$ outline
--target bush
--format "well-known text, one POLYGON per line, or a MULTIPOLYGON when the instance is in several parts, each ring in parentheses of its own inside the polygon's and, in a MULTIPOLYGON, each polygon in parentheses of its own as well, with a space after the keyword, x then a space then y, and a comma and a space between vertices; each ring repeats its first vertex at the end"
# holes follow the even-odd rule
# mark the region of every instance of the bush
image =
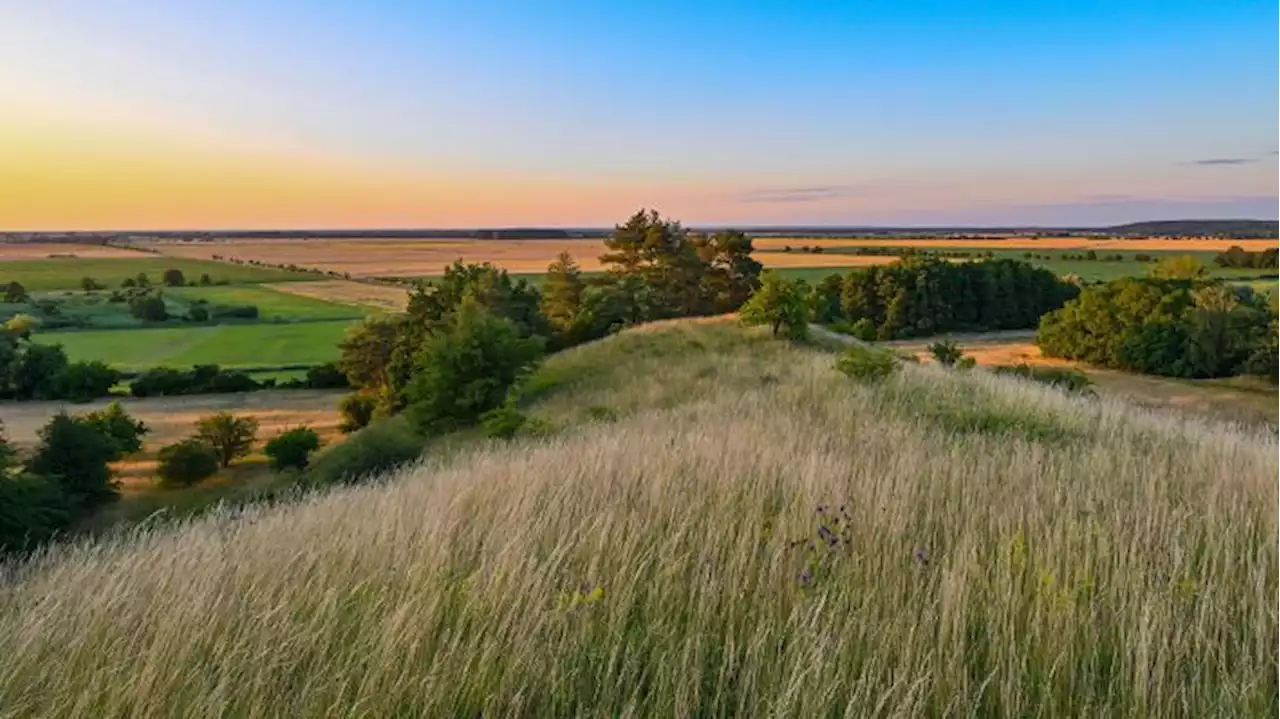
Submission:
POLYGON ((0 471, 0 555, 29 551, 50 540, 69 526, 72 516, 72 507, 68 498, 55 480, 43 476, 25 475, 10 477, 0 471))
POLYGON ((961 371, 966 371, 972 369, 976 366, 976 359, 970 356, 964 356, 955 361, 954 368, 961 371))
POLYGON ((836 369, 847 376, 856 380, 864 382, 878 382, 892 375, 899 367, 898 357, 887 351, 855 346, 848 349, 838 360, 836 364, 836 369))
POLYGON ((163 299, 155 294, 133 298, 129 303, 130 313, 135 317, 145 322, 160 322, 168 319, 168 312, 163 299))
POLYGON ((874 322, 870 319, 864 317, 853 323, 850 329, 850 334, 861 341, 870 342, 877 340, 877 330, 874 322))
POLYGON ((488 438, 510 439, 516 436, 528 421, 527 416, 523 413, 511 402, 507 403, 484 414, 481 419, 482 428, 488 438))
POLYGON ((73 506, 80 510, 87 510, 115 500, 117 493, 108 464, 117 454, 116 444, 92 422, 59 412, 38 432, 42 442, 25 467, 29 473, 50 478, 58 484, 73 506))
POLYGON ((997 367, 993 369, 997 374, 1017 377, 1056 387, 1065 391, 1073 393, 1092 394, 1092 381, 1082 372, 1072 368, 1037 367, 1025 364, 997 367))
POLYGON ((273 470, 295 469, 302 470, 307 466, 311 454, 320 448, 321 442, 319 435, 308 427, 303 426, 286 430, 267 442, 264 452, 269 459, 273 470))
POLYGON ((212 317, 217 318, 242 319, 257 319, 259 316, 259 307, 252 305, 242 305, 238 306, 222 305, 215 305, 212 311, 212 317))
POLYGON ((200 277, 198 283, 201 286, 209 286, 213 284, 213 282, 209 274, 203 273, 200 277))
POLYGON ((163 272, 162 281, 165 285, 172 287, 183 287, 186 283, 185 278, 181 270, 177 269, 168 269, 163 272))
POLYGON ((251 449, 259 424, 256 419, 247 417, 238 417, 228 412, 220 412, 200 419, 196 424, 197 432, 196 437, 214 450, 221 466, 226 468, 234 459, 247 455, 251 449))
POLYGON ((348 439, 319 453, 301 478, 303 483, 312 486, 352 483, 369 480, 419 458, 423 448, 423 440, 415 434, 404 419, 396 418, 372 424, 352 434, 348 439))
POLYGON ((306 372, 305 384, 308 388, 317 389, 344 389, 350 387, 346 374, 339 369, 336 364, 331 362, 308 368, 306 372))
POLYGON ((29 297, 28 293, 24 286, 16 281, 9 281, 3 288, 3 302, 11 304, 18 304, 28 301, 29 297))
POLYGON ((77 402, 86 402, 96 398, 110 395, 110 390, 120 379, 120 373, 102 362, 96 360, 89 362, 79 362, 71 363, 61 369, 52 379, 53 388, 58 397, 77 402))
POLYGON ((81 281, 81 288, 86 292, 91 292, 99 290, 106 289, 105 286, 99 283, 94 279, 90 277, 84 277, 81 281))
POLYGON ((937 362, 943 366, 952 367, 965 355, 953 341, 948 340, 944 340, 933 343, 927 347, 929 351, 937 362))
POLYGON ((158 454, 159 464, 157 472, 165 483, 183 486, 193 485, 215 474, 219 465, 219 454, 211 447, 198 439, 189 438, 162 448, 158 454))
POLYGON ((339 409, 343 417, 340 429, 343 433, 350 433, 362 429, 371 423, 377 408, 377 400, 373 397, 366 394, 354 393, 343 398, 339 405, 339 409))
POLYGON ((140 451, 142 447, 142 437, 150 431, 146 424, 131 417, 118 402, 111 402, 105 409, 88 413, 83 416, 82 420, 93 426, 111 441, 115 449, 114 461, 130 454, 140 451))
POLYGON ((189 308, 188 315, 189 321, 201 323, 209 320, 210 314, 207 308, 202 305, 194 305, 189 308))
POLYGON ((262 389, 266 384, 254 380, 245 373, 232 370, 222 370, 216 365, 199 365, 188 371, 162 367, 153 368, 138 375, 131 384, 131 394, 137 397, 189 395, 194 394, 244 392, 262 389))

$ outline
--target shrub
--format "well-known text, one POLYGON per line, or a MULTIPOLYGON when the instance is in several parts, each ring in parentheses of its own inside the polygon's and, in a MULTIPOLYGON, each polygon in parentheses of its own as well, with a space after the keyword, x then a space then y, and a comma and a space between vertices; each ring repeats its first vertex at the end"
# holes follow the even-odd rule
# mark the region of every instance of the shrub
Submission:
POLYGON ((419 458, 423 448, 423 440, 413 432, 409 424, 403 418, 395 418, 370 425, 352 434, 348 439, 319 453, 301 478, 303 483, 309 485, 324 485, 361 482, 373 478, 419 458))
POLYGON ((307 466, 311 454, 320 448, 321 442, 319 435, 308 427, 303 426, 286 430, 266 443, 264 452, 269 459, 273 470, 295 469, 302 470, 307 466))
POLYGON ((135 298, 129 301, 129 310, 133 316, 145 322, 160 322, 168 319, 168 312, 163 299, 157 295, 148 295, 135 298))
POLYGON ((890 376, 898 369, 899 361, 891 352, 863 347, 855 346, 848 349, 838 360, 836 364, 836 369, 847 376, 856 380, 866 382, 878 382, 890 376))
POLYGON ((25 466, 29 473, 48 477, 57 482, 71 503, 78 509, 87 510, 114 500, 118 494, 107 463, 117 455, 116 444, 92 422, 59 412, 39 432, 41 444, 25 466))
POLYGON ((213 282, 209 274, 204 273, 200 275, 198 283, 201 286, 209 286, 213 284, 213 282))
POLYGON ((88 277, 84 277, 81 281, 81 288, 86 292, 91 292, 99 290, 106 289, 105 286, 97 282, 94 278, 88 277))
POLYGON ((188 486, 195 484, 215 474, 219 465, 219 456, 216 450, 198 439, 188 438, 162 448, 158 454, 159 464, 157 472, 164 482, 175 485, 188 486))
POLYGON ((1023 363, 1016 365, 995 367, 994 371, 998 374, 1019 377, 1059 388, 1065 391, 1075 393, 1092 394, 1092 382, 1082 371, 1072 368, 1037 367, 1023 363))
POLYGON ((23 285, 16 281, 11 281, 3 286, 4 293, 3 296, 5 303, 16 304, 26 302, 29 298, 27 291, 23 285))
POLYGON ((47 477, 32 475, 20 475, 12 478, 0 472, 0 555, 28 551, 50 540, 69 526, 72 515, 71 503, 56 481, 47 477))
POLYGON ((165 285, 172 287, 183 287, 186 283, 185 278, 181 270, 177 269, 168 269, 163 272, 162 281, 165 285))
POLYGON ((55 392, 60 398, 79 402, 86 402, 96 398, 110 395, 110 389, 120 380, 120 373, 102 362, 96 360, 89 362, 77 362, 66 365, 53 377, 52 382, 55 392))
POLYGON ((245 392, 261 389, 267 385, 254 380, 245 373, 232 370, 222 370, 216 365, 200 365, 186 371, 163 367, 152 368, 139 374, 131 383, 131 394, 136 397, 187 395, 191 394, 245 392))
POLYGON ((212 311, 212 316, 216 318, 245 319, 257 319, 259 316, 259 307, 252 305, 241 305, 237 306, 227 305, 215 305, 212 311))
POLYGON ((236 416, 228 412, 220 412, 200 419, 196 424, 197 432, 196 437, 214 450, 221 466, 226 468, 235 459, 248 454, 252 446, 258 427, 258 421, 253 418, 236 416))
POLYGON ((943 366, 952 367, 965 355, 953 341, 948 340, 944 340, 933 343, 927 347, 929 351, 937 362, 943 366))
POLYGON ((976 359, 970 356, 963 356, 954 363, 954 368, 961 371, 966 371, 972 369, 976 366, 976 359))
POLYGON ((362 429, 370 424, 377 408, 377 400, 373 397, 366 394, 354 393, 343 398, 338 406, 343 418, 340 431, 350 433, 362 429))
POLYGON ((870 319, 864 317, 854 322, 850 329, 850 334, 861 341, 870 342, 877 340, 877 330, 874 322, 870 319))
POLYGON ((125 456, 139 451, 142 447, 142 437, 150 431, 146 424, 130 416, 118 402, 111 402, 105 409, 86 413, 82 420, 94 427, 111 441, 116 451, 113 461, 125 456))
POLYGON ((349 387, 347 376, 339 369, 335 363, 330 362, 308 368, 306 372, 305 385, 313 389, 340 389, 349 387))
POLYGON ((617 419, 617 414, 612 408, 602 405, 590 405, 583 411, 588 420, 596 422, 615 422, 617 419))
POLYGON ((481 418, 481 425, 487 437, 505 439, 510 439, 517 435, 528 421, 527 416, 523 413, 510 401, 485 413, 481 418))
POLYGON ((209 320, 210 314, 207 308, 202 305, 194 305, 189 308, 188 315, 189 322, 205 322, 209 320))

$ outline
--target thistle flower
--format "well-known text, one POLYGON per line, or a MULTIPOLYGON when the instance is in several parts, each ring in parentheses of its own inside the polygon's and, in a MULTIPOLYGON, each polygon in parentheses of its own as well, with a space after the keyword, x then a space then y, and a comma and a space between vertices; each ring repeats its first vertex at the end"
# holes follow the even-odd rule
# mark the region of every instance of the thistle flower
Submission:
POLYGON ((927 551, 918 547, 913 550, 913 554, 917 562, 922 565, 927 566, 929 562, 927 551))

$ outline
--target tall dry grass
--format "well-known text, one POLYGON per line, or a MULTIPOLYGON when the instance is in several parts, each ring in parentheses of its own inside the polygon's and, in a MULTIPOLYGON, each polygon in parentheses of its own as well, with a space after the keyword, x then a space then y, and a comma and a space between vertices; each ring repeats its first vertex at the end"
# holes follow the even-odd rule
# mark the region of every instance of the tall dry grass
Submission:
POLYGON ((0 708, 5 715, 106 716, 1231 716, 1277 713, 1276 437, 1147 412, 1114 402, 1073 399, 1014 380, 913 366, 882 386, 859 386, 832 371, 832 356, 720 327, 673 327, 617 337, 558 356, 534 381, 532 413, 562 428, 550 439, 480 447, 425 462, 386 484, 346 489, 281 508, 223 516, 57 551, 0 590, 0 708), (843 505, 851 518, 832 545, 820 528, 843 505))

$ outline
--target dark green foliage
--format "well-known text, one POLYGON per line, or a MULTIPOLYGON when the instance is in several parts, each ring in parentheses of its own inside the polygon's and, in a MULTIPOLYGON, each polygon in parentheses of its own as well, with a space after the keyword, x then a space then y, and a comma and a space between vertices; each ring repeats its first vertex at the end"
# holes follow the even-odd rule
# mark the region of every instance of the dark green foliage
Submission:
POLYGON ((400 417, 372 424, 354 433, 344 441, 328 448, 317 455, 302 477, 303 484, 316 486, 367 481, 419 458, 423 448, 423 441, 400 417))
POLYGON ((900 362, 897 357, 888 351, 858 346, 852 346, 836 362, 836 369, 850 378, 863 382, 876 382, 886 379, 898 370, 900 362))
POLYGON ((42 345, 23 342, 15 345, 16 351, 9 364, 9 394, 18 400, 45 399, 58 399, 58 389, 55 379, 69 364, 61 345, 42 345))
POLYGON ((161 322, 168 319, 168 312, 163 298, 157 295, 150 294, 133 298, 129 302, 130 313, 135 317, 145 322, 161 322))
POLYGON ((58 483, 51 478, 27 474, 9 476, 4 472, 0 472, 0 557, 29 551, 51 540, 70 525, 74 508, 58 483))
POLYGON ((929 351, 936 361, 942 366, 949 367, 956 365, 958 361, 962 359, 964 355, 962 350, 952 341, 948 340, 944 340, 933 343, 927 347, 929 351))
POLYGON ((107 288, 91 277, 84 277, 81 281, 81 288, 86 292, 91 292, 105 289, 107 288))
POLYGON ((344 397, 338 405, 343 418, 340 430, 345 433, 350 433, 361 429, 369 425, 373 418, 377 409, 378 402, 375 398, 366 394, 354 393, 344 397))
POLYGON ((200 419, 197 423, 196 437, 214 450, 221 467, 227 467, 236 458, 247 455, 251 448, 258 428, 258 421, 250 417, 238 417, 228 412, 220 412, 200 419))
POLYGON ((540 310, 553 331, 556 346, 567 347, 578 343, 591 335, 591 318, 584 310, 584 297, 587 286, 576 263, 568 252, 562 252, 548 268, 542 288, 540 310))
POLYGON ((24 286, 16 281, 11 281, 3 286, 4 292, 3 297, 5 303, 14 304, 28 302, 29 296, 24 286))
POLYGON ((162 281, 164 285, 172 287, 183 287, 186 283, 185 278, 181 270, 177 269, 168 269, 163 272, 162 281))
POLYGON ((1026 364, 994 367, 994 372, 998 374, 1014 376, 1048 385, 1073 393, 1092 394, 1092 383, 1084 373, 1076 369, 1070 368, 1039 367, 1026 364))
POLYGON ((784 335, 792 339, 804 339, 808 334, 808 324, 810 320, 810 301, 808 287, 802 280, 789 280, 774 272, 765 272, 761 286, 740 309, 740 320, 747 325, 769 325, 774 337, 784 335))
POLYGON ((157 473, 165 483, 172 485, 191 486, 215 474, 219 467, 218 453, 206 443, 194 438, 189 438, 161 448, 158 454, 159 463, 157 473))
POLYGON ((120 373, 102 362, 97 360, 89 362, 80 362, 70 363, 64 367, 53 377, 52 382, 55 394, 60 398, 78 402, 86 402, 96 398, 110 395, 110 389, 120 380, 120 373))
POLYGON ((1264 339, 1256 347, 1246 362, 1244 369, 1248 374, 1264 377, 1274 385, 1280 380, 1280 337, 1280 329, 1277 325, 1277 314, 1273 309, 1264 339))
POLYGON ((1044 313, 1059 307, 1078 292, 1078 288, 1059 279, 1051 272, 1012 259, 995 259, 976 262, 955 263, 933 258, 912 256, 899 263, 856 269, 845 276, 842 292, 842 311, 845 319, 853 324, 864 318, 874 324, 878 339, 924 336, 953 331, 982 331, 1032 328, 1044 313))
POLYGON ((202 273, 197 283, 201 286, 209 286, 213 284, 213 282, 209 274, 205 273, 202 273))
POLYGON ((842 305, 842 298, 843 280, 839 274, 830 274, 823 278, 813 289, 811 299, 811 312, 813 321, 822 324, 830 324, 842 321, 843 316, 842 305))
POLYGON ((259 316, 259 308, 254 305, 214 305, 210 313, 213 318, 222 319, 257 319, 259 316))
POLYGON ((487 436, 491 438, 508 439, 514 438, 528 422, 527 416, 518 409, 513 402, 508 401, 502 405, 487 412, 481 417, 481 426, 487 436))
POLYGON ((517 324, 510 319, 495 316, 474 300, 466 298, 458 309, 448 327, 435 332, 423 343, 416 359, 416 371, 405 395, 411 407, 412 418, 419 431, 430 434, 475 424, 482 414, 502 404, 510 388, 535 365, 542 355, 543 341, 540 337, 523 337, 517 324))
POLYGON ((114 500, 118 496, 108 465, 118 454, 114 441, 91 422, 59 412, 39 432, 41 443, 25 467, 28 473, 51 478, 57 482, 74 507, 83 512, 114 500))
POLYGON ((1078 298, 1044 317, 1036 340, 1045 355, 1084 361, 1101 366, 1161 375, 1196 378, 1228 376, 1248 371, 1249 359, 1268 343, 1270 314, 1257 296, 1239 294, 1217 282, 1188 279, 1128 278, 1086 288, 1078 298))
POLYGON ((209 320, 210 316, 209 310, 204 305, 193 305, 189 308, 188 315, 188 319, 193 322, 205 322, 209 320))
POLYGON ((349 387, 347 376, 339 369, 335 363, 326 363, 309 368, 306 372, 305 381, 306 387, 313 389, 343 389, 349 387))
POLYGON ((320 448, 321 442, 319 435, 307 426, 290 428, 268 441, 265 446, 264 453, 269 459, 272 469, 276 471, 287 469, 303 470, 307 465, 311 454, 320 448))
POLYGON ((111 402, 105 409, 86 413, 82 420, 93 426, 111 441, 115 450, 114 460, 120 459, 127 455, 140 451, 142 447, 142 438, 150 431, 146 424, 139 420, 136 420, 126 412, 119 402, 111 402))
POLYGON ((233 370, 222 370, 216 365, 198 365, 190 370, 180 370, 162 367, 153 368, 138 375, 131 384, 130 391, 134 397, 169 396, 198 394, 244 392, 262 389, 264 385, 254 380, 245 373, 233 370))
POLYGON ((136 287, 142 288, 146 288, 150 286, 150 282, 146 273, 139 272, 136 277, 134 283, 136 287))
POLYGON ((1254 252, 1247 251, 1240 247, 1234 245, 1215 257, 1214 261, 1218 266, 1226 268, 1241 268, 1276 269, 1280 264, 1279 260, 1280 251, 1276 248, 1269 248, 1265 250, 1254 252))
POLYGON ((876 340, 877 332, 874 322, 870 319, 865 317, 854 322, 850 328, 850 334, 856 338, 866 342, 870 342, 876 340))
POLYGON ((617 414, 612 408, 602 405, 592 405, 585 408, 584 414, 588 420, 596 422, 614 422, 618 419, 617 414))

